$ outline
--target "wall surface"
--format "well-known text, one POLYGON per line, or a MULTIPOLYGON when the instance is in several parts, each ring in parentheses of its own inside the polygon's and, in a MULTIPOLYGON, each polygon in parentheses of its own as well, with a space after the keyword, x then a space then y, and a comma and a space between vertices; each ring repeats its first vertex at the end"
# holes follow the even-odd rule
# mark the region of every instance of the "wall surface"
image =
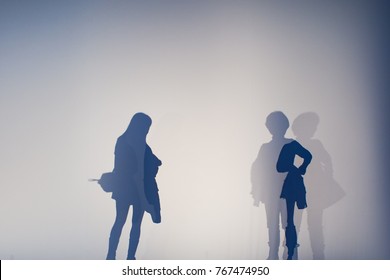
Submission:
MULTIPOLYGON (((282 111, 292 124, 299 115, 310 111, 319 117, 313 137, 330 159, 333 179, 345 195, 322 212, 322 229, 326 259, 389 259, 389 193, 385 179, 388 150, 386 85, 382 84, 388 64, 383 63, 386 42, 382 8, 376 1, 149 1, 0 1, 0 166, 2 177, 0 204, 0 259, 105 259, 109 232, 115 217, 115 202, 95 184, 87 181, 113 169, 115 140, 126 128, 134 112, 145 112, 154 120, 147 140, 163 163, 157 176, 162 206, 162 224, 156 225, 145 215, 137 259, 266 259, 268 252, 268 236, 264 206, 252 206, 250 171, 261 145, 272 139, 265 125, 266 117, 273 111, 282 111)), ((300 235, 300 259, 313 259, 307 215, 311 205, 303 211, 300 235)), ((123 231, 117 258, 125 258, 128 241, 129 224, 123 231)), ((297 136, 290 128, 285 136, 292 138, 297 136)))

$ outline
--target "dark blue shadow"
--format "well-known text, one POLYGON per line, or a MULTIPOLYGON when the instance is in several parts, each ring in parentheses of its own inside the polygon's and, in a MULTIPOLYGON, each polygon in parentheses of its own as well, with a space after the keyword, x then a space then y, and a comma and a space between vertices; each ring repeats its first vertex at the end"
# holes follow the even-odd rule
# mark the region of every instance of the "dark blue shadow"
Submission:
POLYGON ((134 259, 140 238, 142 220, 145 211, 150 214, 154 223, 161 223, 160 202, 157 184, 155 179, 159 167, 162 163, 153 153, 146 141, 146 137, 149 131, 152 121, 150 117, 143 113, 138 113, 133 116, 127 129, 117 140, 115 148, 115 161, 113 171, 102 175, 98 182, 106 192, 112 192, 112 197, 116 202, 116 217, 110 234, 108 251, 106 259, 116 259, 116 253, 123 227, 127 219, 128 213, 131 205, 133 207, 132 216, 132 224, 130 234, 127 259, 134 259))
POLYGON ((295 204, 300 209, 305 209, 307 206, 306 195, 306 191, 303 179, 303 175, 306 174, 306 170, 311 161, 312 157, 311 153, 302 146, 296 140, 284 145, 280 152, 276 166, 277 171, 281 173, 287 173, 286 177, 283 183, 282 190, 280 197, 285 200, 287 208, 287 226, 285 231, 286 241, 286 245, 288 249, 288 255, 287 259, 292 260, 294 255, 297 254, 297 233, 294 221, 294 216, 295 204), (303 163, 297 166, 294 163, 296 155, 303 159, 303 163))

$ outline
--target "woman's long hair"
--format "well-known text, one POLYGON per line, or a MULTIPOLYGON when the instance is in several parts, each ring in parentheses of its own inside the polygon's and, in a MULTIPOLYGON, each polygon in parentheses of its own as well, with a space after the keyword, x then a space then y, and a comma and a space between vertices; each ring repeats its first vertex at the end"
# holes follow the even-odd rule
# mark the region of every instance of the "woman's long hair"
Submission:
POLYGON ((133 139, 131 140, 140 139, 145 139, 150 127, 152 123, 152 121, 150 117, 144 113, 140 112, 134 115, 131 120, 126 130, 123 134, 128 139, 133 139))

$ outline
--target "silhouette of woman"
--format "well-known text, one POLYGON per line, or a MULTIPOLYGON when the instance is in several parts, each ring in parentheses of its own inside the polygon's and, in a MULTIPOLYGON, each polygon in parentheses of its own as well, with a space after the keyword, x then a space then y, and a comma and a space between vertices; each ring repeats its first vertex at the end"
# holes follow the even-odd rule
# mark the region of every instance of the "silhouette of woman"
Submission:
POLYGON ((140 237, 142 219, 145 211, 150 213, 154 222, 158 224, 161 220, 160 211, 160 204, 156 182, 154 178, 156 175, 161 162, 152 152, 150 148, 146 143, 146 137, 149 131, 152 121, 150 117, 143 113, 138 113, 133 116, 127 129, 117 140, 115 148, 115 160, 113 172, 116 178, 115 185, 112 193, 112 197, 116 202, 116 218, 110 234, 108 251, 106 259, 116 259, 116 252, 123 227, 126 221, 130 206, 133 205, 132 218, 132 225, 130 235, 127 259, 135 259, 135 256, 140 237))
POLYGON ((294 222, 294 212, 295 204, 297 204, 298 209, 303 209, 307 207, 306 196, 306 191, 303 180, 303 176, 306 172, 307 166, 310 164, 312 157, 311 153, 300 145, 297 141, 292 141, 291 143, 285 144, 280 152, 276 167, 277 171, 282 173, 284 172, 288 172, 283 184, 280 198, 286 199, 287 215, 286 240, 286 245, 288 249, 288 258, 290 261, 293 257, 295 249, 297 245, 297 234, 294 222), (303 159, 303 163, 297 168, 294 164, 294 160, 296 155, 300 156, 303 159))

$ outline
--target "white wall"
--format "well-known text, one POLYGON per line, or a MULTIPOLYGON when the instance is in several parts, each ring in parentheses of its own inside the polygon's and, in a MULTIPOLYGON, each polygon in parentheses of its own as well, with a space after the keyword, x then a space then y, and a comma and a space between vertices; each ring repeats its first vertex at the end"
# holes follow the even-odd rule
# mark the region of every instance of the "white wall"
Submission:
MULTIPOLYGON (((375 169, 376 140, 373 136, 376 130, 375 105, 372 101, 371 66, 368 55, 372 50, 370 27, 364 7, 345 3, 308 5, 266 4, 255 1, 158 1, 103 2, 56 4, 15 2, 0 3, 0 126, 2 138, 0 150, 2 177, 0 204, 1 222, 0 259, 101 259, 105 257, 109 231, 114 218, 114 201, 96 185, 86 181, 112 168, 115 139, 126 129, 132 114, 142 111, 152 116, 153 123, 148 139, 155 152, 163 161, 158 178, 162 203, 163 224, 155 225, 145 216, 138 255, 139 259, 243 259, 266 258, 267 234, 264 209, 253 207, 250 192, 250 168, 261 144, 271 139, 264 125, 266 115, 275 110, 282 110, 291 121, 302 112, 313 111, 319 115, 320 123, 315 137, 323 143, 333 160, 335 178, 346 193, 345 198, 325 212, 325 232, 326 258, 383 258, 380 204, 376 188, 379 182, 375 169)), ((311 258, 310 244, 303 222, 300 258, 311 258)), ((125 228, 118 258, 125 258, 129 228, 125 228)))

